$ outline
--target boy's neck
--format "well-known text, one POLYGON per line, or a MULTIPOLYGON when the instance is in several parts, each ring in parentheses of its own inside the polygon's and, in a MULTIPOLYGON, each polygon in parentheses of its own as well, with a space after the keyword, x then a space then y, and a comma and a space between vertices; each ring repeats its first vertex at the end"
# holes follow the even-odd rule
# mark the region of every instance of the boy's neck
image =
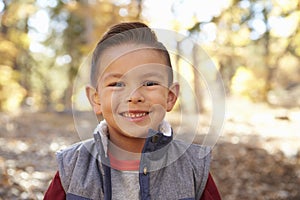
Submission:
POLYGON ((110 152, 110 154, 111 152, 115 158, 122 160, 138 160, 140 159, 140 155, 143 149, 146 138, 138 138, 128 137, 121 134, 109 134, 109 140, 110 140, 108 148, 110 152))

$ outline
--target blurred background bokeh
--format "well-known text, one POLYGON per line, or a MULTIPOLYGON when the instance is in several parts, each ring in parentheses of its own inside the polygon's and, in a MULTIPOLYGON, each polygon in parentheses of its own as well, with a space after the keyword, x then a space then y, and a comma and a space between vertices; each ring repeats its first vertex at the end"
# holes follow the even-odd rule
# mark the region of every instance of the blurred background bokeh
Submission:
MULTIPOLYGON (((73 125, 72 114, 73 85, 81 64, 92 50, 103 33, 112 25, 122 21, 142 21, 154 28, 172 30, 184 36, 175 41, 178 48, 173 57, 174 65, 178 72, 184 70, 184 58, 176 56, 187 47, 185 43, 187 37, 199 44, 189 47, 195 65, 204 65, 199 58, 197 52, 205 51, 221 74, 225 86, 227 107, 223 131, 214 150, 213 156, 212 171, 224 199, 300 199, 300 56, 300 0, 213 0, 207 1, 185 0, 0 0, 0 189, 0 199, 41 199, 56 169, 54 152, 72 143, 80 140, 73 125)), ((202 100, 198 102, 203 113, 211 111, 202 94, 204 84, 194 76, 190 74, 196 96, 202 100)), ((203 127, 207 128, 210 124, 203 120, 203 127)))

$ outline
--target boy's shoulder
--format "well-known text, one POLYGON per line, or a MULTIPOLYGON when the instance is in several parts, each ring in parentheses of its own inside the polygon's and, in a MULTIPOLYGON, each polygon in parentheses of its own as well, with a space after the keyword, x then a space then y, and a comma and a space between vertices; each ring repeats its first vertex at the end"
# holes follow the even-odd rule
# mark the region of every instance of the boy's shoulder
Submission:
POLYGON ((92 139, 89 139, 75 143, 68 147, 57 152, 56 151, 56 156, 58 163, 63 163, 63 165, 71 166, 78 162, 89 162, 92 156, 96 158, 98 154, 96 149, 95 142, 94 138, 90 138, 92 139))
POLYGON ((57 157, 64 156, 73 156, 79 153, 86 153, 91 152, 94 148, 95 142, 93 138, 89 139, 75 143, 67 147, 56 152, 57 157))
POLYGON ((97 156, 97 152, 95 147, 95 143, 94 139, 87 139, 89 140, 82 141, 74 144, 68 147, 57 152, 56 155, 57 160, 58 164, 59 175, 62 182, 62 185, 65 191, 67 191, 75 169, 81 171, 86 171, 90 168, 92 169, 95 164, 96 166, 96 159, 92 159, 92 158, 97 156))
MULTIPOLYGON (((80 158, 84 158, 88 159, 88 157, 92 156, 96 157, 99 152, 98 152, 96 147, 94 138, 93 138, 86 140, 75 143, 68 147, 57 152, 56 151, 56 155, 58 162, 63 162, 66 164, 70 164, 75 162, 80 158)), ((194 160, 203 159, 210 156, 212 148, 210 147, 192 143, 192 144, 179 140, 174 139, 167 148, 169 153, 174 155, 174 154, 185 157, 191 160, 191 161, 194 160)))
MULTIPOLYGON (((198 158, 203 158, 210 154, 212 148, 210 147, 192 143, 192 144, 179 140, 174 139, 176 140, 172 140, 171 144, 168 149, 174 153, 184 153, 185 156, 191 157, 195 157, 196 154, 198 158)), ((86 154, 96 155, 97 151, 95 146, 95 142, 94 137, 90 139, 86 140, 75 143, 68 147, 57 152, 56 151, 56 155, 58 159, 61 157, 68 158, 77 157, 81 154, 85 154, 83 155, 86 156, 86 154)))
POLYGON ((196 156, 197 159, 202 158, 206 158, 204 157, 210 156, 212 148, 213 147, 192 143, 188 143, 180 140, 176 140, 176 139, 172 141, 172 148, 176 150, 172 150, 174 151, 179 151, 184 152, 184 155, 192 158, 196 156))

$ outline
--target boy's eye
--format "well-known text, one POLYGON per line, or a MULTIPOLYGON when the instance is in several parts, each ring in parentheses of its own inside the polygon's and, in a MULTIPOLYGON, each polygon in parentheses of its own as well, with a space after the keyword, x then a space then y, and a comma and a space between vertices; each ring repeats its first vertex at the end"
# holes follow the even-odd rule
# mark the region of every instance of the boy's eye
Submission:
POLYGON ((153 81, 148 81, 144 83, 143 86, 152 86, 159 85, 157 82, 153 81))
POLYGON ((112 83, 111 83, 107 86, 112 87, 123 87, 126 85, 122 82, 114 82, 112 83))

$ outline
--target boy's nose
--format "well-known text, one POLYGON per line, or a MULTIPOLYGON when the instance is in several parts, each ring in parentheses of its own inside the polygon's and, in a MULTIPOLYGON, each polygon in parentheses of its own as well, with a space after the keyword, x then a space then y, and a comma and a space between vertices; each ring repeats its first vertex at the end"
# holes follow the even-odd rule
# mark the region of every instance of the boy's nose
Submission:
POLYGON ((140 89, 136 89, 136 90, 132 92, 129 96, 127 100, 127 102, 133 103, 144 102, 145 100, 144 96, 142 94, 139 90, 140 89))

